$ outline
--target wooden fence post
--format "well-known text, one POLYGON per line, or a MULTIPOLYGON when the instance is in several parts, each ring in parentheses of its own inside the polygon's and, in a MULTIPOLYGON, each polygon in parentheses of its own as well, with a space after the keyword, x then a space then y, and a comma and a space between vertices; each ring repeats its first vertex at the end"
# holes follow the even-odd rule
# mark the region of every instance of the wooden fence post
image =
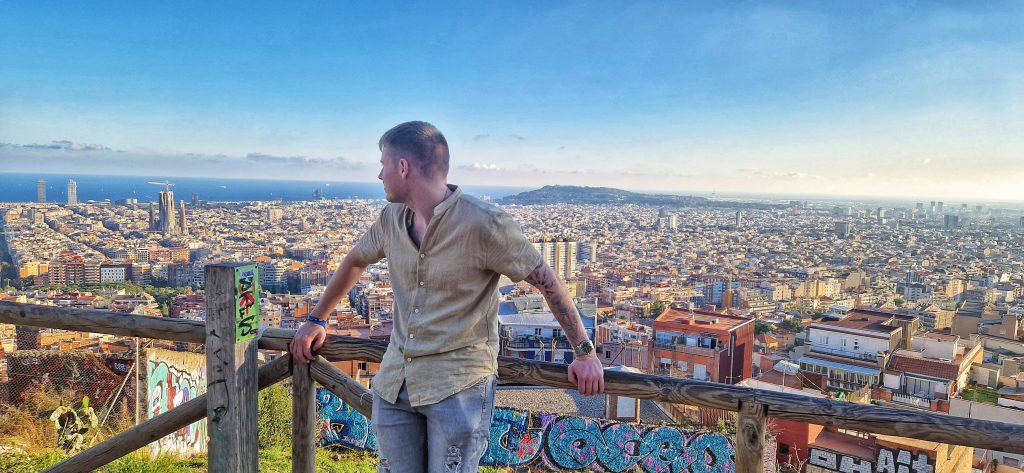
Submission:
POLYGON ((208 429, 210 439, 208 461, 210 471, 256 473, 258 465, 257 424, 258 411, 257 342, 259 318, 259 278, 257 267, 252 264, 227 263, 206 265, 205 269, 207 388, 207 407, 208 429))
POLYGON ((743 401, 740 405, 737 422, 736 473, 758 473, 763 472, 763 463, 764 445, 767 416, 767 406, 759 403, 743 401))
POLYGON ((311 365, 293 362, 292 373, 293 404, 292 415, 292 473, 313 473, 315 465, 314 420, 316 416, 315 407, 315 389, 310 371, 311 365))

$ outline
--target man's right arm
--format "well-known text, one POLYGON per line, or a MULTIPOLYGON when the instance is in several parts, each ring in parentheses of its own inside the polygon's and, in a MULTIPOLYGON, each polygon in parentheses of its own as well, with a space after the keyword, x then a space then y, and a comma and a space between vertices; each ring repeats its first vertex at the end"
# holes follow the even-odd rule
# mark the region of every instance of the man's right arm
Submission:
MULTIPOLYGON (((336 306, 354 285, 369 264, 360 260, 354 252, 349 252, 331 277, 324 291, 315 307, 311 310, 310 315, 326 321, 336 306)), ((290 346, 290 351, 296 362, 305 364, 313 359, 313 351, 318 350, 326 338, 326 329, 320 325, 305 321, 296 333, 290 346)))

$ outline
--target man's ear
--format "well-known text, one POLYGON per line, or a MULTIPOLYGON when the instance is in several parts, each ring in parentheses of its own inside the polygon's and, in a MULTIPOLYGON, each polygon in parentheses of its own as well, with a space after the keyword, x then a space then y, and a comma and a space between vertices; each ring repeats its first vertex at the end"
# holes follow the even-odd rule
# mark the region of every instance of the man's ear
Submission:
POLYGON ((408 176, 410 169, 410 164, 408 160, 404 158, 399 160, 399 169, 400 175, 404 178, 408 176))

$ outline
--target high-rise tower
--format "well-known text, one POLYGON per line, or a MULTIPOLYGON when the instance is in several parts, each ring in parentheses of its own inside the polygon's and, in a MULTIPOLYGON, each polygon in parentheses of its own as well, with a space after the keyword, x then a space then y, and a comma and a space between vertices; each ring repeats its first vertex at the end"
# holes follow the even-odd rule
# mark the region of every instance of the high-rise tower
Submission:
POLYGON ((153 202, 149 202, 149 230, 153 231, 158 230, 158 222, 156 213, 153 202))
POLYGON ((37 182, 37 203, 46 203, 46 187, 45 180, 39 179, 37 182))
POLYGON ((188 235, 188 225, 186 217, 185 206, 185 201, 181 199, 180 204, 180 208, 179 233, 183 235, 188 235))
POLYGON ((77 189, 77 185, 76 181, 69 179, 67 186, 67 205, 78 205, 77 189))
POLYGON ((534 246, 542 256, 545 262, 564 280, 568 280, 574 277, 577 272, 577 264, 578 242, 560 238, 561 239, 545 240, 537 242, 532 242, 534 246))

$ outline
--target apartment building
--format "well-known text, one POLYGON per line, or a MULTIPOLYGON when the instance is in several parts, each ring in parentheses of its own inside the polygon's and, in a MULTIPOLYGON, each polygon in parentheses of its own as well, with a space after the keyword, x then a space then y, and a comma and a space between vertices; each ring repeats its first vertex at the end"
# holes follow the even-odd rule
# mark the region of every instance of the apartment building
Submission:
POLYGON ((904 327, 908 328, 918 319, 913 316, 906 316, 871 310, 855 309, 844 314, 840 320, 821 321, 811 324, 808 331, 809 350, 798 360, 803 373, 824 378, 824 384, 831 389, 848 392, 856 391, 879 384, 882 372, 890 354, 900 347, 909 344, 904 338, 904 327))
POLYGON ((754 320, 741 317, 696 310, 688 311, 668 308, 656 318, 653 324, 654 347, 650 370, 658 374, 731 384, 750 377, 752 373, 752 357, 754 341, 754 320))

